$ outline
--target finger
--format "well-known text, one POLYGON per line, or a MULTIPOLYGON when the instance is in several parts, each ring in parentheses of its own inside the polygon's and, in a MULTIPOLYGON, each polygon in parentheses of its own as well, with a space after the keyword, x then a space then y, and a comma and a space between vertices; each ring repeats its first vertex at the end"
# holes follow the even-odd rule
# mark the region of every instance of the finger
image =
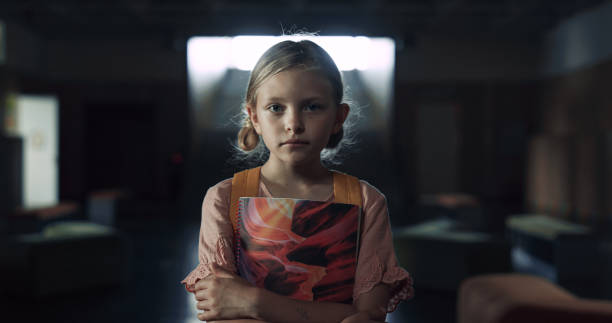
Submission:
POLYGON ((207 299, 202 301, 198 301, 196 304, 196 309, 199 310, 207 312, 215 312, 219 309, 219 305, 214 300, 210 299, 207 299))
POLYGON ((197 314, 199 320, 204 321, 212 321, 221 319, 218 312, 214 310, 210 310, 199 313, 198 316, 197 314))
POLYGON ((197 315, 199 320, 202 321, 211 321, 210 315, 206 312, 202 312, 197 315))
POLYGON ((214 278, 214 275, 209 275, 204 278, 197 281, 194 287, 194 289, 196 292, 200 290, 205 290, 209 288, 209 286, 210 280, 214 278))
POLYGON ((370 319, 368 314, 366 312, 360 311, 362 312, 357 312, 347 317, 343 320, 342 319, 341 323, 348 323, 367 322, 375 322, 370 319))
POLYGON ((207 314, 205 313, 207 312, 201 312, 197 314, 198 319, 201 321, 208 321, 211 319, 209 319, 207 314))
POLYGON ((349 323, 356 322, 358 317, 359 317, 360 313, 358 312, 357 312, 345 318, 340 322, 343 323, 349 323))
POLYGON ((196 292, 194 295, 196 300, 200 301, 204 300, 208 298, 208 295, 207 290, 203 290, 196 292))
POLYGON ((211 309, 211 305, 209 300, 204 300, 202 301, 198 301, 196 305, 196 308, 199 310, 207 311, 211 309))

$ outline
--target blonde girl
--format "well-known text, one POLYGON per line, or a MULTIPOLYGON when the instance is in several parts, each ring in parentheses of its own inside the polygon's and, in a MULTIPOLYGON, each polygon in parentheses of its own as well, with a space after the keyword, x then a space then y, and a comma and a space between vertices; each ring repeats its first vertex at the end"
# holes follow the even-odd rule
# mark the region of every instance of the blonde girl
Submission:
MULTIPOLYGON (((251 73, 245 100, 245 123, 238 135, 238 145, 244 152, 268 157, 259 170, 258 196, 290 198, 319 201, 334 201, 334 179, 332 171, 326 168, 321 156, 327 156, 342 144, 344 127, 350 108, 343 100, 344 89, 340 72, 328 53, 311 40, 281 42, 268 49, 259 60, 251 73)), ((362 203, 362 214, 358 260, 355 273, 351 304, 296 300, 253 285, 237 275, 234 251, 234 232, 229 216, 232 179, 227 179, 209 188, 204 198, 199 243, 199 264, 182 282, 197 300, 198 319, 208 321, 255 322, 384 322, 387 313, 393 311, 401 301, 413 296, 412 280, 409 274, 398 265, 394 252, 386 201, 384 195, 366 181, 358 181, 362 203)))

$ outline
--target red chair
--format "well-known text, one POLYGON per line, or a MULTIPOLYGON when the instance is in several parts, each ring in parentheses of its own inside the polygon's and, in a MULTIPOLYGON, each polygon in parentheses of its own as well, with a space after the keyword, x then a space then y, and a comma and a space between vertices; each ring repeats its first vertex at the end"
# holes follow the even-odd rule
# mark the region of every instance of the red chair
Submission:
POLYGON ((566 322, 605 323, 612 323, 612 301, 607 301, 579 298, 558 286, 540 277, 520 274, 495 274, 478 276, 464 280, 460 286, 457 307, 457 323, 508 323, 513 322, 528 323, 535 322, 540 323, 549 322, 562 323, 566 322))

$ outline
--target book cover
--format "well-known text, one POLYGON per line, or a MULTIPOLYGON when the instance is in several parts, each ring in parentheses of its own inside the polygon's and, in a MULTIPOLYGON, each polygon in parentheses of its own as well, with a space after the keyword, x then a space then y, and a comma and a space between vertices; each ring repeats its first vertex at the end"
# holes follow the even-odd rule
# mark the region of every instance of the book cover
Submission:
POLYGON ((359 206, 339 203, 283 198, 252 197, 239 199, 236 249, 237 267, 240 275, 248 281, 259 287, 300 300, 352 303, 352 296, 358 253, 361 211, 359 206))

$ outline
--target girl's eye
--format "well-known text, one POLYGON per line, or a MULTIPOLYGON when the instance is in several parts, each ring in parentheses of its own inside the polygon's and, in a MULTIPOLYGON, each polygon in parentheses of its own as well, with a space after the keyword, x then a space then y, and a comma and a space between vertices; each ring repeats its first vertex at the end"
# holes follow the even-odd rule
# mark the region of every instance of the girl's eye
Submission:
POLYGON ((280 112, 282 111, 282 107, 280 105, 276 104, 269 105, 267 109, 272 112, 280 112))
POLYGON ((320 105, 316 104, 309 104, 305 106, 304 109, 308 111, 313 111, 320 110, 322 107, 320 105))

